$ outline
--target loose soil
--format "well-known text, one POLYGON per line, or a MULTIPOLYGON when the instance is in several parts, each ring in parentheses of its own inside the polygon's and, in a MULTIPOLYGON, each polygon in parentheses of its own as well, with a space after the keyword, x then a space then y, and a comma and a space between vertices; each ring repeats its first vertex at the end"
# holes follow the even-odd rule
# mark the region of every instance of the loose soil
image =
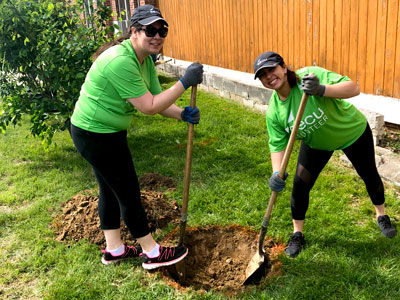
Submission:
MULTIPOLYGON (((53 215, 54 219, 52 226, 56 233, 56 240, 65 242, 72 241, 76 242, 82 239, 86 239, 91 243, 105 247, 105 240, 104 235, 99 226, 100 222, 97 209, 98 194, 98 190, 86 190, 68 200, 64 203, 60 203, 63 210, 61 215, 53 215)), ((177 188, 172 179, 155 173, 149 173, 144 175, 140 178, 141 186, 141 196, 142 204, 146 212, 150 229, 153 232, 166 226, 170 223, 179 225, 180 209, 176 200, 170 201, 163 192, 157 191, 160 189, 167 189, 172 190, 177 188)), ((127 227, 121 221, 121 235, 125 243, 132 244, 136 244, 136 241, 130 235, 127 227)))
MULTIPOLYGON (((161 272, 163 278, 173 286, 188 287, 198 290, 216 290, 234 293, 242 289, 245 278, 245 270, 251 258, 257 251, 257 245, 258 233, 248 228, 235 225, 229 226, 211 226, 192 228, 187 227, 185 236, 184 245, 189 248, 189 254, 183 261, 176 265, 165 268, 160 268, 155 272, 161 272)), ((103 248, 105 247, 105 241, 103 233, 99 228, 99 219, 97 209, 98 191, 88 190, 77 195, 62 204, 63 208, 61 215, 53 215, 54 219, 52 226, 56 233, 56 240, 64 242, 77 241, 84 239, 103 248)), ((176 227, 164 241, 158 241, 164 245, 174 245, 178 244, 179 230, 180 209, 177 202, 169 200, 161 190, 170 190, 176 187, 172 179, 154 173, 145 174, 140 178, 141 186, 142 202, 148 217, 149 225, 152 231, 160 229, 171 223, 176 227)), ((284 246, 266 238, 264 245, 264 249, 266 253, 266 263, 257 279, 262 279, 269 276, 273 276, 280 273, 280 263, 277 257, 283 250, 284 246)), ((131 237, 126 226, 122 224, 121 231, 124 242, 131 245, 137 244, 135 240, 131 237)))
MULTIPOLYGON (((181 262, 176 265, 164 269, 163 274, 167 277, 179 283, 181 286, 204 290, 214 290, 230 292, 239 290, 243 288, 243 283, 246 278, 246 269, 252 257, 257 252, 258 238, 258 233, 248 228, 237 225, 232 225, 228 226, 213 226, 193 228, 187 228, 184 241, 184 245, 189 248, 189 252, 186 258, 181 262)), ((257 283, 265 277, 274 276, 280 273, 280 262, 277 257, 284 250, 284 245, 278 244, 271 239, 264 240, 264 250, 266 254, 266 263, 258 270, 255 283, 257 283)), ((173 244, 177 244, 179 233, 177 228, 176 232, 171 233, 170 238, 173 244)))
POLYGON ((155 191, 163 190, 166 188, 172 190, 176 188, 176 186, 175 182, 171 178, 155 173, 146 173, 141 176, 139 182, 140 180, 140 185, 142 189, 147 190, 157 190, 155 191))

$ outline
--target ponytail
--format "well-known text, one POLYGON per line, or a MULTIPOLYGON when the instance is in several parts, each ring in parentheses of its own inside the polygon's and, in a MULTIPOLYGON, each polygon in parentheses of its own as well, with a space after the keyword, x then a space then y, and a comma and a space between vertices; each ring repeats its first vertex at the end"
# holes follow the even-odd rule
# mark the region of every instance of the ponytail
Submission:
POLYGON ((118 45, 125 40, 130 38, 131 33, 130 31, 126 33, 125 33, 115 40, 113 40, 104 44, 93 54, 91 58, 93 63, 104 51, 115 45, 118 45))
POLYGON ((287 76, 288 82, 291 88, 295 86, 300 82, 300 78, 299 77, 295 72, 287 68, 287 76))

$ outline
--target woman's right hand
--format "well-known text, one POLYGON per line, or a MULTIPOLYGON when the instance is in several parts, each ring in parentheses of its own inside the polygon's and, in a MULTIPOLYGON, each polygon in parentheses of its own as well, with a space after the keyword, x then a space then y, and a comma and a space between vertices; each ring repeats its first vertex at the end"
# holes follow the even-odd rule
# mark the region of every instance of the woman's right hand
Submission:
POLYGON ((286 184, 285 181, 288 176, 288 174, 286 171, 284 174, 284 178, 279 177, 278 172, 274 172, 270 178, 269 183, 271 190, 278 192, 282 191, 285 187, 286 184))
POLYGON ((203 65, 198 63, 192 63, 187 69, 184 75, 180 80, 182 84, 185 89, 189 88, 191 86, 202 83, 203 77, 203 65))
POLYGON ((309 95, 316 95, 320 97, 324 96, 325 90, 325 85, 321 85, 319 79, 315 74, 311 73, 312 74, 307 74, 303 76, 302 81, 302 83, 300 87, 303 91, 309 95))
POLYGON ((191 106, 187 106, 182 110, 181 115, 181 119, 186 122, 188 122, 194 124, 198 124, 200 119, 200 112, 197 106, 192 109, 192 107, 191 106))

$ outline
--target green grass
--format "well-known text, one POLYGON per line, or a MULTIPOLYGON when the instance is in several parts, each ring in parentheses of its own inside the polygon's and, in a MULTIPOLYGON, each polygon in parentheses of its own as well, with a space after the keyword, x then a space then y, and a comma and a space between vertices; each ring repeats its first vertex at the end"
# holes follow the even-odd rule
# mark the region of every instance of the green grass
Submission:
MULTIPOLYGON (((70 245, 54 241, 55 235, 50 226, 53 214, 61 214, 60 204, 85 189, 96 188, 96 183, 90 167, 76 152, 67 132, 56 134, 53 146, 45 153, 40 142, 28 135, 28 123, 18 127, 10 127, 0 138, 0 298, 11 299, 224 299, 228 297, 215 292, 179 291, 169 286, 156 274, 149 274, 141 268, 139 262, 127 263, 105 268, 100 262, 98 247, 84 240, 70 245)), ((311 194, 311 201, 305 225, 307 248, 297 259, 289 259, 282 255, 282 275, 267 280, 262 286, 249 289, 236 297, 246 299, 400 299, 400 265, 398 261, 399 237, 390 240, 381 236, 374 221, 374 211, 363 184, 353 170, 345 168, 338 163, 338 152, 323 171, 311 194)), ((227 100, 199 90, 197 100, 202 115, 201 124, 195 127, 188 226, 215 224, 239 224, 259 229, 270 194, 267 183, 271 170, 264 116, 227 100)), ((160 117, 137 114, 129 130, 129 142, 138 176, 150 172, 156 172, 174 179, 178 185, 176 192, 169 193, 169 197, 181 201, 182 196, 187 132, 186 123, 160 117)), ((291 175, 287 187, 278 197, 267 234, 277 240, 285 243, 292 230, 290 208, 291 175)), ((386 185, 387 212, 400 221, 399 188, 386 185)), ((297 142, 287 171, 293 175, 299 143, 297 142)), ((189 104, 190 90, 177 103, 182 106, 189 104)), ((172 84, 167 78, 161 77, 164 87, 172 84)))

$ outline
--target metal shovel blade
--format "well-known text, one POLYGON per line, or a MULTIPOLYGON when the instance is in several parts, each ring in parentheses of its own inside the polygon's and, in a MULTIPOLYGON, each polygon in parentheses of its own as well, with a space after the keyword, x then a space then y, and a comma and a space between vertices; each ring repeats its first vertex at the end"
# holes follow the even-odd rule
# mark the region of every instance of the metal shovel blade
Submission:
MULTIPOLYGON (((251 259, 246 269, 246 274, 245 272, 246 278, 243 283, 244 285, 251 284, 256 282, 263 277, 265 272, 266 262, 265 254, 263 250, 263 244, 264 240, 267 230, 269 221, 269 217, 264 217, 259 236, 258 243, 258 249, 251 259)), ((267 206, 272 210, 271 205, 267 206)), ((269 204, 271 204, 271 200, 270 202, 269 204)), ((268 208, 267 213, 268 215, 268 208)))
POLYGON ((257 252, 252 258, 249 263, 246 269, 246 278, 243 284, 245 285, 250 284, 256 281, 263 276, 262 275, 261 273, 264 268, 266 263, 265 258, 265 254, 261 255, 257 252))

